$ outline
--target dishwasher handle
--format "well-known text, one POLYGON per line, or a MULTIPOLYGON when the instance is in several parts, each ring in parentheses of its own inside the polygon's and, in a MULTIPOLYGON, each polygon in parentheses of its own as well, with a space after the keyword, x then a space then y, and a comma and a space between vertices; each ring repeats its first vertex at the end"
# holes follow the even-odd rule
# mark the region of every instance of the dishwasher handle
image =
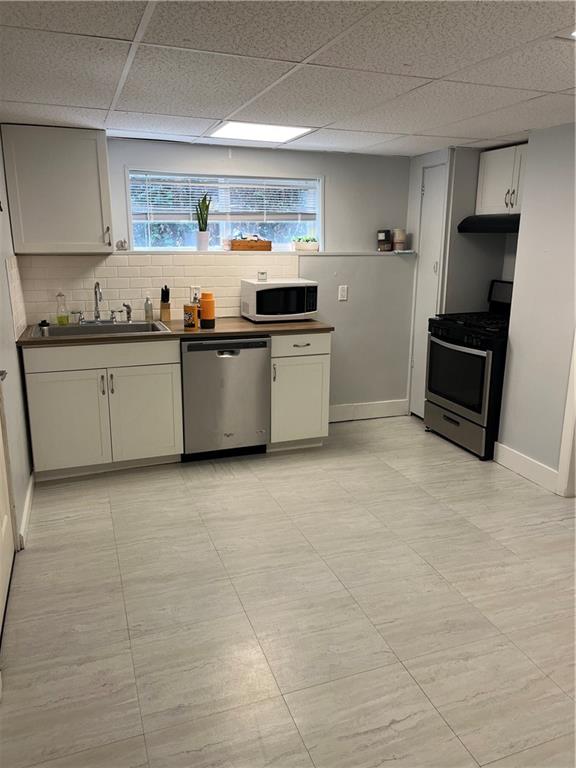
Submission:
POLYGON ((240 356, 240 349, 228 349, 224 350, 217 350, 216 354, 219 357, 225 358, 236 357, 240 356))
POLYGON ((242 339, 229 339, 224 338, 219 340, 194 341, 194 342, 182 341, 182 354, 197 352, 212 351, 228 353, 234 352, 238 353, 241 349, 252 349, 265 348, 269 347, 270 342, 270 338, 242 339))

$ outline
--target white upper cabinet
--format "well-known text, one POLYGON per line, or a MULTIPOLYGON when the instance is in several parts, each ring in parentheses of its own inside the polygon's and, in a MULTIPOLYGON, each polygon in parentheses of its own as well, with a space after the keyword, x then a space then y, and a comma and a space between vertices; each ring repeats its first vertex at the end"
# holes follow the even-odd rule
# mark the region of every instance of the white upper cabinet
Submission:
POLYGON ((482 152, 480 158, 476 205, 476 214, 498 214, 519 213, 521 209, 522 188, 527 144, 482 152))
POLYGON ((11 221, 15 252, 20 254, 81 253, 112 253, 111 211, 106 139, 105 131, 82 129, 20 125, 2 125, 2 138, 11 221))

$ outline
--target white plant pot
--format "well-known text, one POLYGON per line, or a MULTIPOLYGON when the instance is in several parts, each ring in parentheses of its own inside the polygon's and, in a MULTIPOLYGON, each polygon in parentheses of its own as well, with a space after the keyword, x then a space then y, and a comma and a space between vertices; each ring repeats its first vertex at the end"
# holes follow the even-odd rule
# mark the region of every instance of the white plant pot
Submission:
POLYGON ((319 242, 294 242, 292 243, 294 251, 300 251, 317 252, 319 249, 319 242))
POLYGON ((207 251, 209 247, 209 231, 197 231, 197 251, 207 251))

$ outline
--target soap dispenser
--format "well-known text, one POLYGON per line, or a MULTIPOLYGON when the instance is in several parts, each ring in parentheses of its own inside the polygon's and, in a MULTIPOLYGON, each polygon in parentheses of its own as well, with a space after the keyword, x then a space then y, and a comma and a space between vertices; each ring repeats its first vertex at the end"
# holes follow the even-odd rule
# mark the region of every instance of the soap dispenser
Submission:
POLYGON ((59 292, 56 297, 57 303, 57 307, 56 314, 57 324, 61 326, 65 326, 69 324, 69 314, 66 303, 66 299, 65 295, 61 292, 59 292))
POLYGON ((146 322, 153 322, 153 305, 150 296, 147 296, 144 305, 144 316, 146 322))

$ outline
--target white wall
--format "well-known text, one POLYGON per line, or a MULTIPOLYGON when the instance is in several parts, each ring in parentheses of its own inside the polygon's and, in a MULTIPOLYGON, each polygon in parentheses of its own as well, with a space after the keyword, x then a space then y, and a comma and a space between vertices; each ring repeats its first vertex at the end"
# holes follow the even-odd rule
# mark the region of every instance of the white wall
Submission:
POLYGON ((15 338, 23 329, 26 322, 20 297, 18 278, 12 246, 9 218, 7 208, 3 166, 0 162, 0 199, 3 209, 0 215, 0 369, 7 370, 7 377, 1 385, 4 402, 9 454, 16 520, 19 530, 22 523, 31 470, 28 449, 24 405, 23 386, 15 338))
POLYGON ((499 442, 508 448, 555 471, 558 467, 574 329, 574 204, 574 125, 565 125, 533 133, 529 139, 515 271, 503 406, 499 442))
POLYGON ((311 178, 324 177, 324 216, 325 226, 324 249, 335 251, 375 251, 377 230, 383 227, 405 227, 406 221, 409 159, 404 157, 379 157, 356 154, 308 152, 290 150, 273 150, 242 148, 232 148, 157 141, 111 139, 108 141, 113 215, 113 235, 115 240, 128 239, 125 173, 126 168, 141 170, 187 173, 293 177, 311 178))

